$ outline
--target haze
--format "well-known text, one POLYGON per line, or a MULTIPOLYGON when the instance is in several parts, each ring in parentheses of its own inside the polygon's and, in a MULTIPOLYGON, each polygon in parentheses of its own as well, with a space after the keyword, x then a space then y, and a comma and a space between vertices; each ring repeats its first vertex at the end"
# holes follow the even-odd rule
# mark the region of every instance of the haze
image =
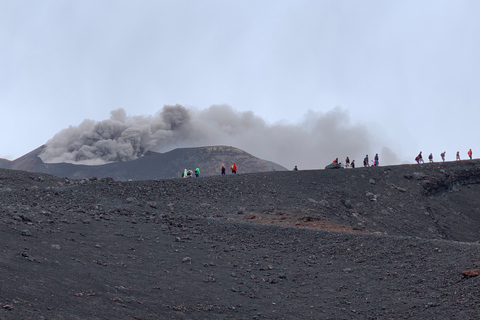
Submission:
POLYGON ((476 41, 480 23, 476 15, 480 8, 480 3, 475 1, 249 1, 236 2, 214 1, 102 1, 60 2, 56 1, 26 2, 0 0, 0 107, 2 114, 0 158, 14 159, 44 144, 64 129, 80 126, 86 118, 96 123, 111 119, 111 111, 122 109, 126 118, 154 118, 167 105, 180 105, 190 110, 195 128, 207 128, 212 133, 177 145, 231 143, 253 154, 289 167, 295 164, 310 168, 321 167, 334 158, 354 154, 358 163, 364 155, 384 152, 385 162, 411 162, 421 149, 426 157, 432 151, 437 161, 441 151, 447 151, 447 160, 453 160, 457 150, 465 157, 468 149, 478 153, 475 120, 479 115, 480 94, 478 90, 480 42, 476 41), (244 131, 248 135, 231 137, 211 123, 227 123, 246 117, 253 120, 260 131, 244 131), (223 113, 226 119, 214 119, 223 113))

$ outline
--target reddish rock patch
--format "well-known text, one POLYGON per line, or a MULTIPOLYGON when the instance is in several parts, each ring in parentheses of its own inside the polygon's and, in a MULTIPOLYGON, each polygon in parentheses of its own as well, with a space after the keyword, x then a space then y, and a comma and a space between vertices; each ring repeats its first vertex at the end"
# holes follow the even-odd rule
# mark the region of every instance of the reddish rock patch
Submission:
POLYGON ((479 270, 477 269, 473 269, 469 270, 464 270, 462 273, 463 277, 469 279, 467 278, 475 277, 479 275, 479 270))
POLYGON ((368 232, 359 228, 337 224, 331 222, 325 219, 312 218, 303 214, 289 213, 276 214, 260 213, 253 214, 249 214, 245 216, 238 216, 233 219, 237 221, 267 225, 271 225, 294 228, 301 228, 346 233, 365 234, 369 234, 372 232, 368 232))

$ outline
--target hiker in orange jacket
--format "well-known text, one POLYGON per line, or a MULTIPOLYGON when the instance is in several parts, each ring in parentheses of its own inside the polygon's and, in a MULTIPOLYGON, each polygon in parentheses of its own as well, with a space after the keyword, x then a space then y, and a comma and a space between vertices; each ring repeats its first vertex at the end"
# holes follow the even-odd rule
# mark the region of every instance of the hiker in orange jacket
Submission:
POLYGON ((236 174, 237 168, 236 163, 233 163, 230 168, 231 168, 231 170, 232 174, 236 174))
POLYGON ((468 155, 470 159, 471 161, 472 159, 472 150, 470 149, 469 148, 468 155))

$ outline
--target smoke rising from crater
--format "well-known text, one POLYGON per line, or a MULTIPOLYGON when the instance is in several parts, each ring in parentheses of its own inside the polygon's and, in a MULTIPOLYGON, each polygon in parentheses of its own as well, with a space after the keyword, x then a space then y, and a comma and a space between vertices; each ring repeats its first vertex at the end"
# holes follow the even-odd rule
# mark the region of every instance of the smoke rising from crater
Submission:
POLYGON ((309 111, 298 124, 279 123, 270 124, 250 111, 246 112, 238 112, 226 105, 215 105, 203 110, 192 110, 179 105, 165 107, 153 116, 127 116, 125 110, 117 109, 111 112, 110 119, 102 121, 84 120, 81 124, 62 130, 46 143, 46 148, 41 155, 42 161, 50 163, 65 162, 95 165, 111 162, 133 160, 143 155, 148 151, 166 152, 179 147, 192 147, 212 145, 230 145, 244 150, 258 157, 275 162, 290 168, 297 164, 300 169, 322 168, 337 157, 342 161, 347 155, 360 165, 365 154, 371 153, 370 158, 378 151, 382 164, 391 164, 399 162, 395 154, 380 141, 366 125, 351 123, 348 112, 339 108, 335 108, 325 113, 309 111))

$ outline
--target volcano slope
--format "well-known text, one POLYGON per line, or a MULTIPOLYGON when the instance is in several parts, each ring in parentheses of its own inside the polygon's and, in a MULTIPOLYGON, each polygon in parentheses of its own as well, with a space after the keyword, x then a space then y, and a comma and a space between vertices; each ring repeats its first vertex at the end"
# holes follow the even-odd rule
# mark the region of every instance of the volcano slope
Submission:
POLYGON ((480 268, 480 221, 479 217, 480 161, 473 161, 354 169, 264 173, 150 181, 118 182, 108 178, 75 180, 61 179, 45 174, 0 170, 0 250, 0 319, 408 319, 478 319, 480 315, 479 277, 462 276, 462 271, 480 268))

